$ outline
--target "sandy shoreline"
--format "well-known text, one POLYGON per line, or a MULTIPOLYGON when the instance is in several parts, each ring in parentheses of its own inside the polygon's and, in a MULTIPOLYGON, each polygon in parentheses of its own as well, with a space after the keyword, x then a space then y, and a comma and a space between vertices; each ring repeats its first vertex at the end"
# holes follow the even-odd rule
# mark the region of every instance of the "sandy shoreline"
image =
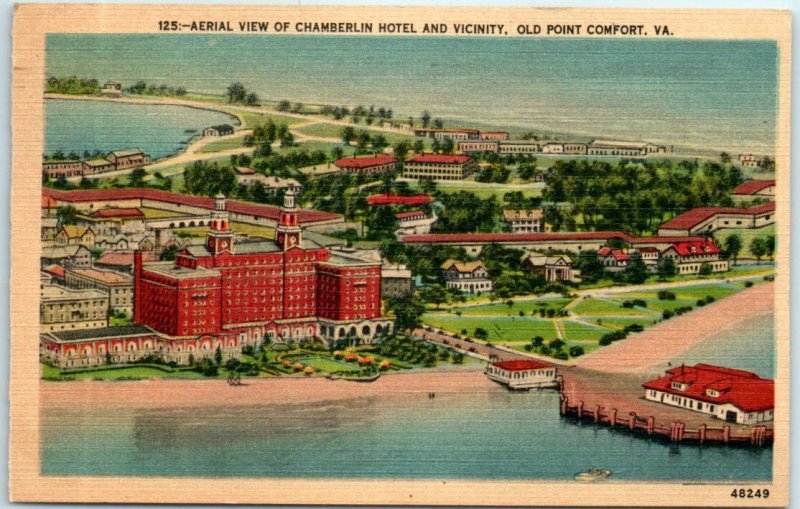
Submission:
POLYGON ((76 406, 94 406, 134 408, 152 408, 156 406, 177 407, 303 403, 344 400, 360 397, 407 394, 408 395, 455 392, 464 394, 472 392, 483 393, 490 389, 499 387, 484 376, 481 365, 473 368, 444 371, 416 371, 385 375, 373 382, 332 381, 325 378, 298 378, 282 377, 262 379, 247 379, 242 387, 230 387, 226 380, 216 379, 211 380, 159 379, 135 381, 98 381, 40 382, 40 402, 43 407, 76 406))
POLYGON ((691 312, 662 322, 640 333, 633 334, 624 340, 602 348, 576 361, 577 367, 608 373, 625 373, 636 374, 661 373, 664 363, 722 332, 735 329, 746 322, 755 318, 774 314, 775 302, 775 290, 774 283, 761 283, 691 312))

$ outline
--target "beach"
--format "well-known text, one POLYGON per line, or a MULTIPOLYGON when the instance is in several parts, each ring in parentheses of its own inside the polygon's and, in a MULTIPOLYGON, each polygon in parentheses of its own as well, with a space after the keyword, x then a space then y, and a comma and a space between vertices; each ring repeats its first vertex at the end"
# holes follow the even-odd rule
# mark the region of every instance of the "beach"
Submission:
POLYGON ((625 340, 614 343, 576 360, 575 364, 581 368, 605 373, 650 375, 663 373, 667 362, 725 330, 735 330, 754 318, 772 315, 775 307, 775 293, 774 283, 761 283, 730 296, 685 314, 663 321, 640 333, 630 334, 625 340))

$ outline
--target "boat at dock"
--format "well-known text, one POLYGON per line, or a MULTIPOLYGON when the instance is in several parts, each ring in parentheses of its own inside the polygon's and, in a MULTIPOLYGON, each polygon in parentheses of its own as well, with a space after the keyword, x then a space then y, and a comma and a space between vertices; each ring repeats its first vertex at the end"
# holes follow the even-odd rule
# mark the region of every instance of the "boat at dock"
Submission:
POLYGON ((581 482, 594 482, 600 480, 605 479, 611 476, 612 474, 611 470, 607 469, 592 468, 575 474, 574 479, 581 482))
POLYGON ((522 390, 552 388, 558 388, 558 377, 556 368, 552 365, 532 359, 517 359, 505 361, 495 362, 487 365, 484 374, 491 380, 504 386, 510 390, 522 390))

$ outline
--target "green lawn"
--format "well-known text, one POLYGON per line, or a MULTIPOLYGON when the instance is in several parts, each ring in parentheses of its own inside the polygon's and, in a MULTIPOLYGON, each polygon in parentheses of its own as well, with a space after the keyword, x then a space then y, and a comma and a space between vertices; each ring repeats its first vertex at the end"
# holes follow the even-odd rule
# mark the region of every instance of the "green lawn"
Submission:
POLYGON ((554 298, 550 299, 543 299, 531 301, 527 301, 515 302, 511 307, 504 303, 498 303, 485 305, 453 308, 453 311, 460 311, 463 316, 518 316, 521 310, 528 316, 533 312, 539 312, 540 309, 553 309, 557 310, 561 309, 574 299, 568 298, 554 298))
POLYGON ((330 357, 314 356, 302 356, 300 357, 287 357, 294 361, 298 362, 306 366, 310 366, 316 370, 330 373, 334 373, 342 371, 351 371, 359 368, 356 363, 348 363, 329 358, 330 357))
POLYGON ((561 322, 565 342, 570 346, 575 342, 590 342, 598 341, 603 335, 613 331, 605 327, 586 325, 586 324, 570 320, 565 320, 561 322))
POLYGON ((237 136, 237 137, 215 141, 201 148, 198 152, 201 153, 213 153, 238 148, 244 148, 244 136, 237 136))
POLYGON ((475 318, 436 314, 425 314, 422 318, 424 323, 461 335, 461 329, 466 329, 468 335, 473 336, 476 328, 483 328, 487 330, 491 342, 521 342, 528 343, 534 336, 541 336, 547 340, 556 338, 557 334, 553 322, 549 320, 530 317, 513 317, 475 318))
POLYGON ((71 374, 67 373, 62 375, 62 370, 43 364, 42 365, 42 377, 57 377, 61 376, 77 380, 120 380, 136 378, 140 379, 153 378, 168 378, 197 379, 206 378, 202 374, 192 371, 167 371, 155 368, 144 366, 132 366, 114 369, 105 369, 93 370, 88 372, 71 374))
POLYGON ((293 130, 299 133, 310 136, 319 137, 340 139, 344 126, 330 123, 320 122, 321 123, 312 124, 304 126, 300 126, 294 129, 293 130))
POLYGON ((622 300, 616 301, 594 298, 586 298, 571 309, 572 313, 578 315, 605 315, 646 316, 647 312, 634 308, 622 308, 622 300))
POLYGON ((722 244, 724 244, 725 239, 732 234, 738 235, 742 241, 742 249, 739 256, 746 257, 753 257, 749 252, 749 246, 753 239, 760 237, 764 237, 768 235, 776 235, 775 223, 758 229, 722 229, 714 233, 714 237, 722 244))
POLYGON ((285 124, 289 126, 307 121, 305 119, 290 117, 275 113, 259 113, 236 109, 236 112, 244 118, 245 123, 244 128, 252 128, 256 126, 265 124, 271 118, 276 125, 285 124))

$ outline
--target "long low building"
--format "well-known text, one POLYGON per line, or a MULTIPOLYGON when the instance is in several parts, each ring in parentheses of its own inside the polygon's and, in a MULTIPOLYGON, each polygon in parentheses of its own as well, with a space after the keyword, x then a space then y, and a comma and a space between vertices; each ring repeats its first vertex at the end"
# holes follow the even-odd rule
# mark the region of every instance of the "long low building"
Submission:
POLYGON ((712 233, 721 229, 756 229, 775 223, 775 201, 764 204, 748 208, 702 207, 692 209, 666 222, 659 227, 659 235, 672 236, 694 235, 712 233))
MULTIPOLYGON (((42 192, 44 196, 53 198, 58 205, 72 205, 81 212, 90 213, 95 210, 110 207, 153 208, 175 212, 179 215, 194 214, 207 216, 215 207, 215 199, 208 197, 189 195, 147 188, 105 189, 66 191, 44 188, 42 192)), ((280 207, 233 200, 228 200, 227 205, 231 221, 276 228, 280 214, 280 207)), ((344 219, 341 215, 311 210, 298 210, 298 224, 305 227, 311 227, 344 223, 344 219)))
POLYGON ((637 237, 624 232, 614 231, 592 232, 517 233, 478 233, 409 235, 399 238, 403 243, 425 245, 446 245, 454 247, 462 247, 471 255, 478 255, 485 245, 500 245, 504 247, 532 251, 545 251, 549 250, 578 252, 590 250, 601 250, 610 240, 621 241, 629 245, 639 247, 654 247, 661 252, 677 242, 695 242, 702 241, 703 237, 695 236, 678 237, 674 236, 637 237))

